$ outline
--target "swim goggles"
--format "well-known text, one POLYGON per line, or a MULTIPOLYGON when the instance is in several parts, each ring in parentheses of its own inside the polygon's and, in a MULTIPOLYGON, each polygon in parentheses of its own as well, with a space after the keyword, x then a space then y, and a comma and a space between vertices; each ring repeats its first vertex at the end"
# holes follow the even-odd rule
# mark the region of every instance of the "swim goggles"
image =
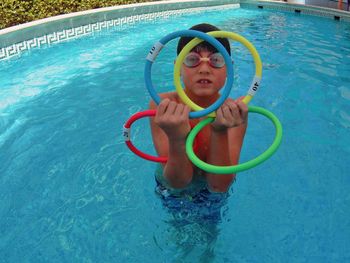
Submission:
POLYGON ((208 57, 201 57, 198 53, 192 52, 185 57, 184 62, 184 63, 187 67, 192 68, 197 67, 203 61, 209 62, 209 65, 214 68, 221 68, 225 65, 225 61, 223 56, 219 53, 213 53, 208 57))

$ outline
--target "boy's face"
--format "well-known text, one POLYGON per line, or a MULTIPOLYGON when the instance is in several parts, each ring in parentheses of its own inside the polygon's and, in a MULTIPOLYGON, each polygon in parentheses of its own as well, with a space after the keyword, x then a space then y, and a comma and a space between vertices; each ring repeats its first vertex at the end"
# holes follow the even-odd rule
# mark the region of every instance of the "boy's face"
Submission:
MULTIPOLYGON (((199 65, 195 67, 189 67, 184 64, 182 65, 181 70, 182 79, 185 86, 185 90, 191 94, 195 96, 202 97, 206 97, 213 96, 217 95, 220 90, 224 85, 226 80, 226 65, 220 68, 216 68, 210 65, 209 61, 201 61, 199 65)), ((203 58, 208 58, 214 53, 206 49, 202 49, 197 51, 191 51, 196 53, 203 58)))

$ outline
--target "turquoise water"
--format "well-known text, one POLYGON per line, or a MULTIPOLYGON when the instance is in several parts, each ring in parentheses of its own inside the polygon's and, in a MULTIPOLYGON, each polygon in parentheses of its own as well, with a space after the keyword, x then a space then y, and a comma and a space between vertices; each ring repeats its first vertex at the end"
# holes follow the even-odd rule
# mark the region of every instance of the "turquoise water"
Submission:
MULTIPOLYGON (((18 58, 0 62, 0 262, 345 262, 350 260, 348 245, 350 241, 350 176, 350 25, 327 19, 264 10, 232 9, 178 17, 131 25, 40 49, 34 49, 18 58), (221 221, 213 226, 191 219, 191 215, 180 215, 189 219, 177 221, 163 206, 155 191, 154 172, 157 166, 134 155, 124 145, 121 132, 123 123, 135 112, 146 109, 150 98, 143 84, 143 70, 145 58, 152 44, 170 32, 185 29, 200 22, 209 22, 225 30, 237 32, 251 41, 260 53, 264 65, 262 87, 251 104, 267 108, 278 116, 284 127, 284 135, 281 147, 271 159, 254 169, 240 173, 221 212, 221 221)), ((251 115, 241 160, 246 161, 256 156, 269 146, 273 138, 273 127, 268 121, 258 115, 251 115)), ((244 47, 234 42, 235 82, 231 97, 245 95, 254 71, 252 59, 244 47)), ((163 49, 154 66, 152 78, 159 93, 172 89, 172 72, 176 41, 172 41, 163 49)), ((147 118, 133 124, 132 133, 133 142, 144 151, 154 154, 147 118)))

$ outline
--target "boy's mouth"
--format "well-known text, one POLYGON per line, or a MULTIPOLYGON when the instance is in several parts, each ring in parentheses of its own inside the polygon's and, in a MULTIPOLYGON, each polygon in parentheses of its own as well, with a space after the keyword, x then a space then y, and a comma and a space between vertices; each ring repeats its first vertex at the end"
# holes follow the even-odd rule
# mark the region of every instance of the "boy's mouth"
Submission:
POLYGON ((209 84, 213 82, 208 79, 199 79, 197 82, 197 83, 202 84, 209 84))

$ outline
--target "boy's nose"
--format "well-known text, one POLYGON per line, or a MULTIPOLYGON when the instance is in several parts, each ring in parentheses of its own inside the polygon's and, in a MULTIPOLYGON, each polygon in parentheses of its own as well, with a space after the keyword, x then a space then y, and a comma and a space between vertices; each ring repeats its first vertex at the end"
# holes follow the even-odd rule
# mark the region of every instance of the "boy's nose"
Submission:
POLYGON ((209 73, 210 71, 210 65, 208 61, 200 61, 202 62, 198 65, 199 69, 199 73, 209 73))

